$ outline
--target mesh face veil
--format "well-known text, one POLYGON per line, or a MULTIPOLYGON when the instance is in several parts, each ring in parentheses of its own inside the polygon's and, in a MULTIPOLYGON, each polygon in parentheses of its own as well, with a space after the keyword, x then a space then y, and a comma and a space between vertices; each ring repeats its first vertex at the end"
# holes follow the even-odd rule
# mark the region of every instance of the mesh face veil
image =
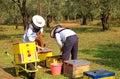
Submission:
POLYGON ((55 37, 55 33, 57 32, 55 32, 58 28, 62 28, 62 26, 60 25, 55 26, 52 30, 51 29, 50 35, 53 39, 55 37))

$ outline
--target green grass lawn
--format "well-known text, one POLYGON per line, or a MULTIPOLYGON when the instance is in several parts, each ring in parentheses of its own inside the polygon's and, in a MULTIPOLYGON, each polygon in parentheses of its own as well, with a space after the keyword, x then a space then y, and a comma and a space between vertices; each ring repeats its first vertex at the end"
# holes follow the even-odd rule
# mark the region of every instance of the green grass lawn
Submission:
MULTIPOLYGON (((79 46, 78 59, 84 59, 90 61, 90 70, 101 69, 107 70, 115 72, 116 76, 116 79, 120 79, 120 42, 120 27, 110 27, 111 30, 106 31, 102 31, 102 27, 96 26, 82 26, 78 27, 69 27, 72 29, 76 32, 79 38, 79 46)), ((18 43, 22 41, 22 37, 24 32, 23 29, 23 27, 19 27, 18 31, 17 29, 16 31, 14 26, 0 26, 0 63, 1 73, 0 75, 1 79, 5 77, 4 75, 12 75, 9 77, 14 77, 17 79, 19 79, 17 76, 17 78, 14 76, 15 74, 13 66, 14 68, 14 65, 10 62, 14 59, 13 57, 13 53, 12 46, 14 43, 18 43), (12 57, 11 58, 4 53, 5 52, 6 52, 10 53, 12 57)), ((47 28, 45 28, 44 35, 43 35, 45 40, 46 46, 47 47, 53 50, 53 55, 56 55, 61 54, 58 46, 57 45, 55 40, 49 37, 50 33, 49 35, 50 30, 47 28)), ((55 76, 51 75, 50 69, 44 68, 41 69, 40 68, 38 72, 36 72, 36 78, 39 79, 69 79, 69 78, 63 75, 57 75, 55 76)), ((26 77, 24 75, 20 75, 20 79, 24 78, 26 77)))

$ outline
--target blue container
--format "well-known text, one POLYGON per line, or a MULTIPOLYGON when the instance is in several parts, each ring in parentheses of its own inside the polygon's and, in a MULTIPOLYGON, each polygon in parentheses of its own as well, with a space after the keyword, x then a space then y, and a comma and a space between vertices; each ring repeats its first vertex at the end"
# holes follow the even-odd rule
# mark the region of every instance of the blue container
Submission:
POLYGON ((89 71, 82 73, 84 74, 83 79, 115 79, 115 73, 110 71, 104 70, 92 70, 94 71, 89 71))

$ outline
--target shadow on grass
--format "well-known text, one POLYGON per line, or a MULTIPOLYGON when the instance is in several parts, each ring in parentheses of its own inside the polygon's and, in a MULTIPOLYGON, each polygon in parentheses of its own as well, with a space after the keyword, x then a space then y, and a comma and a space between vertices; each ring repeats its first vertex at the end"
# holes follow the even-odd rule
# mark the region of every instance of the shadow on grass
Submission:
POLYGON ((110 67, 112 67, 116 69, 120 70, 120 62, 119 64, 120 58, 120 43, 115 43, 117 44, 113 43, 109 43, 111 44, 101 45, 99 45, 98 48, 98 53, 96 53, 95 57, 97 57, 101 58, 101 61, 98 62, 101 64, 106 65, 110 67))
POLYGON ((80 50, 80 52, 90 55, 93 55, 91 56, 96 57, 100 59, 90 59, 92 58, 88 59, 90 58, 86 58, 90 61, 103 65, 114 68, 120 70, 120 62, 119 64, 120 60, 120 43, 109 43, 111 44, 102 45, 98 45, 98 48, 95 50, 87 50, 89 49, 80 50))
MULTIPOLYGON (((102 27, 96 26, 91 27, 87 26, 82 26, 78 27, 68 27, 73 30, 74 30, 74 31, 79 33, 80 32, 88 33, 89 32, 102 32, 102 30, 103 32, 102 27)), ((47 28, 46 27, 45 32, 50 33, 52 29, 53 28, 47 28)))
POLYGON ((77 28, 79 27, 70 28, 73 30, 74 30, 74 31, 79 33, 80 31, 80 33, 83 32, 85 33, 92 32, 90 33, 95 32, 103 32, 102 27, 95 26, 91 27, 87 26, 80 26, 82 27, 77 28))
MULTIPOLYGON (((15 69, 15 67, 7 67, 2 69, 4 70, 4 71, 10 74, 15 77, 17 77, 15 69)), ((21 72, 20 71, 18 76, 22 78, 27 78, 28 76, 28 74, 24 71, 21 72)))
POLYGON ((16 76, 15 73, 15 68, 13 67, 7 67, 2 69, 4 70, 4 71, 12 75, 12 76, 16 76))
POLYGON ((13 38, 11 39, 16 38, 22 38, 23 34, 13 34, 9 35, 0 35, 0 40, 9 39, 10 39, 13 38))

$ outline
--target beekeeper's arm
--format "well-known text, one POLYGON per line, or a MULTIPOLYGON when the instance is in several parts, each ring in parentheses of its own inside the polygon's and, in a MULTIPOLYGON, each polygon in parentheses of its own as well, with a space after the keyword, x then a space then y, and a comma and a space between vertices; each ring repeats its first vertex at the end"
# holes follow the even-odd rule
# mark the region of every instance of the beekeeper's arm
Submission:
POLYGON ((60 35, 59 33, 56 33, 55 36, 57 43, 60 47, 61 49, 63 45, 63 44, 61 40, 60 35))

